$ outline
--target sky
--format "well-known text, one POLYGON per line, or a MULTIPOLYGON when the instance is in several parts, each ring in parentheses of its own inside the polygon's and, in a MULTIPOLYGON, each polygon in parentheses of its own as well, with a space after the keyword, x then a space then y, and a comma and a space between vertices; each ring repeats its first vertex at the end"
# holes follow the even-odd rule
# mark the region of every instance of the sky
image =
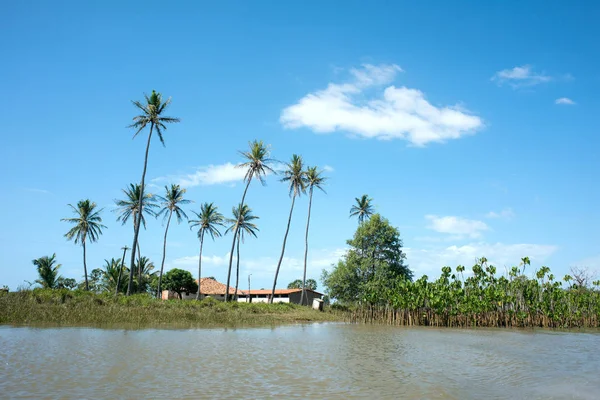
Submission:
MULTIPOLYGON (((119 258, 124 245, 131 246, 133 228, 116 222, 114 200, 123 198, 122 189, 141 178, 146 136, 127 128, 137 111, 131 103, 155 89, 173 100, 167 114, 182 119, 165 130, 165 148, 154 136, 150 150, 147 179, 151 193, 163 194, 165 184, 178 183, 187 189, 188 216, 204 202, 214 202, 227 217, 241 198, 243 172, 234 167, 251 140, 259 139, 270 145, 272 157, 285 162, 298 153, 308 165, 318 165, 328 178, 324 193, 314 193, 307 276, 316 279, 343 255, 358 223, 348 215, 355 198, 368 193, 378 211, 400 230, 409 266, 417 276, 437 277, 442 266, 473 265, 476 257, 486 256, 502 273, 528 255, 532 271, 546 264, 560 278, 574 266, 600 271, 600 191, 596 174, 600 171, 598 123, 600 83, 600 5, 593 1, 505 1, 501 2, 313 1, 128 2, 6 1, 0 14, 0 116, 2 120, 0 216, 0 284, 13 290, 37 279, 32 259, 56 253, 63 277, 83 278, 82 249, 63 237, 70 227, 60 219, 71 216, 68 206, 88 197, 99 205, 106 228, 98 242, 88 245, 88 270, 104 266, 104 259, 119 258)), ((250 273, 252 288, 271 288, 291 202, 285 184, 272 174, 264 187, 252 182, 246 200, 258 219, 259 238, 248 238, 240 250, 240 286, 245 288, 250 273)), ((308 201, 305 196, 297 200, 277 287, 301 277, 308 201)), ((199 241, 186 222, 169 228, 165 269, 183 268, 197 275, 199 241)), ((225 282, 232 236, 205 242, 202 274, 225 282)), ((147 229, 140 232, 141 251, 160 267, 164 229, 163 220, 149 220, 147 229)))

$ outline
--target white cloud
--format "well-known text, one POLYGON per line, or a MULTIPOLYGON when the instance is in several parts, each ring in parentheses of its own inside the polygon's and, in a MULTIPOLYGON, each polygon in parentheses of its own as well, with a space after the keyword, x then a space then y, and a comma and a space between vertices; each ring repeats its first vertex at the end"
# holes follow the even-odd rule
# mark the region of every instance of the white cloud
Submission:
POLYGON ((477 258, 486 257, 489 263, 496 266, 498 273, 504 273, 503 266, 509 267, 519 264, 522 257, 529 257, 532 264, 532 270, 541 266, 558 248, 552 245, 534 244, 513 244, 476 242, 460 246, 453 245, 448 247, 429 249, 421 249, 405 248, 409 266, 415 273, 416 277, 425 274, 429 276, 439 276, 442 266, 449 266, 453 268, 459 265, 464 265, 469 271, 477 258))
POLYGON ((563 97, 555 100, 555 104, 560 105, 575 105, 576 103, 572 100, 568 98, 564 97, 563 97))
POLYGON ((43 189, 35 188, 24 188, 24 190, 35 193, 46 194, 51 194, 51 192, 47 190, 43 189))
POLYGON ((584 268, 588 268, 589 269, 593 272, 600 272, 600 254, 595 256, 594 256, 579 260, 579 261, 571 263, 570 265, 574 267, 584 268))
POLYGON ((326 165, 324 165, 323 169, 325 172, 329 172, 330 173, 335 171, 335 170, 332 166, 326 165))
POLYGON ((472 134, 484 127, 483 121, 478 117, 470 114, 461 106, 453 106, 437 107, 428 102, 421 91, 404 87, 389 86, 381 91, 381 87, 392 82, 398 72, 403 71, 396 65, 382 65, 376 66, 368 64, 358 69, 349 70, 353 78, 350 82, 339 84, 331 83, 324 89, 306 95, 295 104, 283 109, 279 121, 285 128, 292 129, 307 127, 317 133, 329 133, 337 131, 345 131, 367 138, 374 138, 386 140, 395 139, 404 139, 414 145, 421 146, 431 142, 444 142, 450 139, 457 139, 465 135, 472 134), (371 97, 367 89, 380 89, 380 97, 371 97))
POLYGON ((538 73, 534 72, 532 66, 528 65, 521 66, 518 66, 511 69, 507 69, 497 72, 490 80, 497 82, 498 85, 502 85, 506 83, 515 88, 527 86, 532 86, 551 81, 553 78, 543 73, 538 73))
POLYGON ((434 215, 426 215, 425 218, 430 221, 430 224, 426 227, 440 233, 455 235, 459 237, 468 236, 472 238, 476 238, 481 236, 481 232, 490 229, 484 222, 476 220, 471 220, 454 216, 447 216, 441 217, 434 215))
POLYGON ((506 219, 510 219, 514 217, 515 215, 514 211, 510 208, 505 208, 499 212, 490 211, 490 212, 486 214, 487 219, 488 218, 495 219, 501 218, 506 219))
POLYGON ((171 175, 163 177, 154 178, 151 182, 160 182, 164 181, 173 182, 187 188, 202 185, 209 185, 235 183, 243 180, 246 172, 244 168, 237 168, 236 165, 229 162, 221 165, 212 165, 200 167, 194 172, 189 174, 175 175, 171 175))

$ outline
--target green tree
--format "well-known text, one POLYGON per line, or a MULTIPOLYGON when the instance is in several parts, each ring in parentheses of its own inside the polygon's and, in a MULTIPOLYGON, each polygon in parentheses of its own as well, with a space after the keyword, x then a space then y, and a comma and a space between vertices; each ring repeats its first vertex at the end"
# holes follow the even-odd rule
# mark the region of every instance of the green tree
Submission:
POLYGON ((323 186, 327 178, 322 176, 323 171, 319 171, 315 166, 307 168, 305 176, 306 178, 306 184, 309 194, 309 199, 308 212, 305 236, 304 270, 303 275, 303 279, 301 299, 300 304, 304 306, 304 301, 306 297, 306 280, 307 262, 309 242, 308 241, 311 213, 313 193, 314 189, 316 188, 320 190, 324 193, 326 193, 323 186))
POLYGON ((372 204, 372 198, 365 194, 359 198, 355 198, 356 204, 351 207, 350 212, 350 217, 358 216, 359 225, 366 220, 370 218, 374 211, 374 208, 372 204))
POLYGON ((290 162, 287 164, 283 174, 282 182, 287 182, 289 186, 289 194, 292 199, 286 230, 284 235, 281 253, 276 269, 272 291, 270 299, 270 303, 272 304, 274 299, 277 280, 281 265, 284 256, 287 238, 291 223, 295 203, 295 199, 305 192, 306 188, 306 175, 304 169, 303 161, 301 156, 294 154, 290 162))
POLYGON ((203 203, 200 209, 200 213, 193 212, 197 218, 196 220, 189 220, 190 229, 198 228, 197 236, 200 242, 198 266, 198 289, 196 299, 200 301, 201 295, 201 274, 203 245, 205 233, 208 233, 214 241, 215 237, 220 237, 221 234, 218 228, 220 226, 224 226, 224 216, 218 211, 218 207, 213 204, 215 203, 203 203))
POLYGON ((158 271, 153 271, 155 267, 154 263, 148 258, 143 255, 137 262, 134 267, 136 271, 140 271, 139 277, 136 278, 135 283, 135 287, 136 291, 143 293, 152 292, 157 289, 158 279, 157 280, 158 271), (156 285, 152 286, 152 282, 156 281, 156 285))
POLYGON ((36 266, 39 277, 35 282, 39 284, 44 288, 53 289, 57 288, 59 278, 58 271, 62 264, 55 264, 56 260, 56 253, 51 256, 45 256, 32 260, 32 263, 36 266))
MULTIPOLYGON (((237 265, 236 270, 236 283, 234 296, 237 296, 239 280, 240 249, 240 238, 242 243, 244 242, 246 234, 257 237, 258 227, 252 221, 260 218, 252 214, 252 210, 246 205, 240 205, 237 208, 233 208, 232 212, 233 214, 233 218, 227 220, 229 226, 225 233, 233 232, 237 232, 237 257, 236 261, 237 265)), ((226 287, 229 288, 230 282, 230 274, 231 270, 229 270, 227 278, 227 283, 226 287)), ((229 293, 227 293, 225 297, 229 297, 229 293)))
POLYGON ((97 241, 102 233, 102 229, 107 227, 101 224, 102 220, 99 213, 103 210, 96 210, 96 203, 92 202, 88 199, 77 202, 77 208, 70 204, 69 205, 76 216, 75 218, 65 218, 60 220, 70 223, 74 225, 64 236, 69 240, 74 240, 75 244, 81 243, 83 250, 83 261, 85 281, 85 290, 89 290, 86 259, 86 241, 93 243, 97 241))
POLYGON ((177 293, 180 299, 182 298, 182 292, 190 293, 194 293, 198 290, 198 286, 190 272, 185 270, 175 268, 167 272, 164 276, 164 289, 172 291, 177 293))
MULTIPOLYGON (((136 129, 134 139, 146 126, 150 125, 149 133, 146 146, 143 170, 141 179, 138 203, 140 207, 137 216, 137 221, 134 221, 134 234, 130 265, 135 265, 135 251, 137 247, 140 224, 141 219, 143 215, 145 181, 145 177, 147 168, 149 151, 153 131, 156 130, 160 141, 164 147, 163 131, 167 129, 166 124, 179 122, 180 118, 168 117, 163 115, 171 102, 170 98, 163 102, 161 94, 153 90, 150 96, 144 95, 145 99, 145 103, 138 101, 131 101, 142 113, 133 118, 133 123, 128 127, 136 129)), ((130 278, 127 293, 127 295, 131 294, 132 282, 130 278)))
MULTIPOLYGON (((249 151, 238 151, 245 161, 236 167, 247 169, 243 180, 246 184, 239 207, 242 209, 245 204, 245 198, 250 184, 253 178, 260 181, 262 185, 266 184, 265 176, 269 173, 275 173, 270 164, 276 162, 270 156, 270 148, 261 141, 255 140, 249 143, 249 151)), ((238 230, 236 227, 233 232, 233 236, 228 269, 228 276, 230 276, 232 267, 233 256, 238 238, 238 230)), ((226 293, 225 302, 229 301, 229 295, 226 293)), ((227 285, 229 287, 229 278, 227 285)))
MULTIPOLYGON (((99 287, 102 292, 126 292, 126 285, 124 280, 122 281, 119 280, 119 274, 121 273, 122 261, 120 258, 116 259, 113 258, 110 260, 105 259, 105 264, 103 269, 101 269, 101 276, 100 283, 99 287)), ((127 270, 126 273, 130 273, 127 270)))
POLYGON ((180 206, 181 205, 190 203, 190 200, 184 199, 184 194, 186 193, 186 189, 182 189, 179 185, 173 184, 169 187, 165 186, 166 193, 165 197, 159 196, 158 197, 161 202, 162 208, 157 215, 157 217, 163 215, 163 223, 166 219, 166 224, 163 247, 163 253, 157 291, 157 297, 160 298, 161 286, 163 272, 166 253, 166 249, 167 237, 171 219, 174 213, 176 216, 177 223, 181 223, 184 218, 187 219, 187 215, 180 206))
MULTIPOLYGON (((120 287, 121 287, 122 277, 124 267, 124 263, 126 255, 128 248, 129 247, 125 246, 123 247, 122 248, 123 252, 123 256, 121 259, 121 265, 119 269, 119 272, 117 280, 117 284, 115 288, 115 295, 117 295, 120 287)), ((138 248, 139 250, 139 246, 138 244, 138 248)))
POLYGON ((76 280, 72 278, 65 278, 61 276, 60 275, 57 279, 56 284, 56 288, 59 289, 67 289, 71 290, 75 288, 77 284, 76 280))
POLYGON ((403 246, 398 229, 390 225, 389 221, 378 214, 373 214, 371 218, 359 225, 352 239, 346 242, 351 247, 330 273, 323 271, 322 280, 330 296, 342 302, 371 302, 387 290, 390 284, 399 278, 408 280, 412 280, 412 273, 405 263, 405 253, 401 251, 403 246))
POLYGON ((317 284, 316 280, 312 279, 296 279, 288 284, 287 288, 290 289, 302 289, 317 290, 317 284))

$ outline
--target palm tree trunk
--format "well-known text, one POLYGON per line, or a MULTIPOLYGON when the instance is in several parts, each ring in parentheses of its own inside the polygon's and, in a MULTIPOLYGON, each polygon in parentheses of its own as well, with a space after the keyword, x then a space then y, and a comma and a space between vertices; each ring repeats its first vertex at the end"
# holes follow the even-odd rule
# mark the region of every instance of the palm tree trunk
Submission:
POLYGON ((139 208, 134 225, 135 229, 133 243, 132 248, 132 252, 130 264, 131 268, 127 292, 127 296, 131 294, 133 281, 133 266, 135 262, 135 250, 137 247, 140 226, 141 224, 141 218, 143 211, 143 202, 142 202, 144 194, 145 177, 147 168, 148 158, 151 139, 153 131, 154 124, 152 121, 147 143, 144 164, 140 187, 139 208))
POLYGON ((281 264, 284 256, 286 243, 288 235, 292 217, 295 201, 296 196, 293 194, 292 201, 286 231, 284 237, 281 254, 278 263, 275 275, 270 301, 271 304, 273 304, 274 297, 277 281, 278 276, 281 264))
POLYGON ((199 252, 198 275, 198 290, 196 298, 196 300, 200 300, 201 298, 201 270, 202 256, 203 244, 204 230, 202 230, 202 232, 200 236, 200 248, 199 252))
MULTIPOLYGON (((228 302, 229 298, 229 291, 230 279, 232 264, 233 253, 235 249, 236 240, 238 233, 238 225, 236 224, 233 234, 233 238, 229 262, 227 282, 225 297, 225 302, 228 302)), ((252 176, 250 176, 246 185, 240 205, 240 209, 243 207, 247 191, 251 182, 252 176)))
POLYGON ((306 229, 305 238, 305 244, 304 265, 303 278, 301 298, 300 304, 304 306, 304 300, 306 296, 305 289, 306 291, 306 281, 307 261, 308 249, 309 243, 308 245, 309 228, 311 213, 312 198, 313 192, 312 186, 309 191, 309 200, 308 213, 306 229))
POLYGON ((85 284, 85 290, 88 291, 89 289, 88 278, 86 260, 86 248, 85 237, 83 241, 82 240, 83 252, 83 264, 84 268, 85 284))
POLYGON ((115 289, 115 294, 116 296, 119 292, 122 275, 122 271, 123 271, 125 257, 126 255, 127 247, 124 247, 124 254, 123 252, 122 262, 120 267, 118 276, 116 290, 115 289))
POLYGON ((170 210, 168 219, 165 231, 163 249, 163 255, 162 259, 158 285, 157 292, 157 298, 160 298, 162 278, 165 260, 166 254, 166 250, 167 236, 171 218, 173 212, 174 211, 170 210))
POLYGON ((237 246, 237 258, 236 262, 237 266, 236 271, 236 283, 235 287, 234 298, 237 302, 237 297, 239 281, 239 275, 240 255, 240 235, 238 235, 237 246))

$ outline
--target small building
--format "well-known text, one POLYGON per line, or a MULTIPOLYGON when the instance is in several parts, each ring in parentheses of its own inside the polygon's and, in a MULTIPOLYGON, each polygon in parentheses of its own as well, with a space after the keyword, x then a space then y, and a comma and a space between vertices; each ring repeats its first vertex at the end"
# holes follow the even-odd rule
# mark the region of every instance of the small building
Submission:
MULTIPOLYGON (((261 302, 265 303, 270 301, 272 290, 270 289, 262 289, 258 290, 243 291, 241 294, 238 294, 238 302, 261 302)), ((279 303, 277 302, 300 304, 302 289, 276 289, 273 303, 279 303)), ((314 299, 322 299, 323 294, 307 288, 305 291, 305 296, 304 305, 312 305, 314 299)))
MULTIPOLYGON (((207 297, 210 297, 221 301, 225 300, 226 286, 225 284, 219 282, 212 278, 200 278, 200 284, 201 300, 207 297)), ((162 299, 180 299, 177 293, 172 291, 164 290, 162 292, 162 299)), ((189 293, 183 292, 181 298, 184 300, 189 300, 196 299, 197 293, 189 293)), ((229 293, 232 298, 236 288, 229 287, 229 293)), ((237 291, 239 297, 244 293, 240 290, 237 291)))

